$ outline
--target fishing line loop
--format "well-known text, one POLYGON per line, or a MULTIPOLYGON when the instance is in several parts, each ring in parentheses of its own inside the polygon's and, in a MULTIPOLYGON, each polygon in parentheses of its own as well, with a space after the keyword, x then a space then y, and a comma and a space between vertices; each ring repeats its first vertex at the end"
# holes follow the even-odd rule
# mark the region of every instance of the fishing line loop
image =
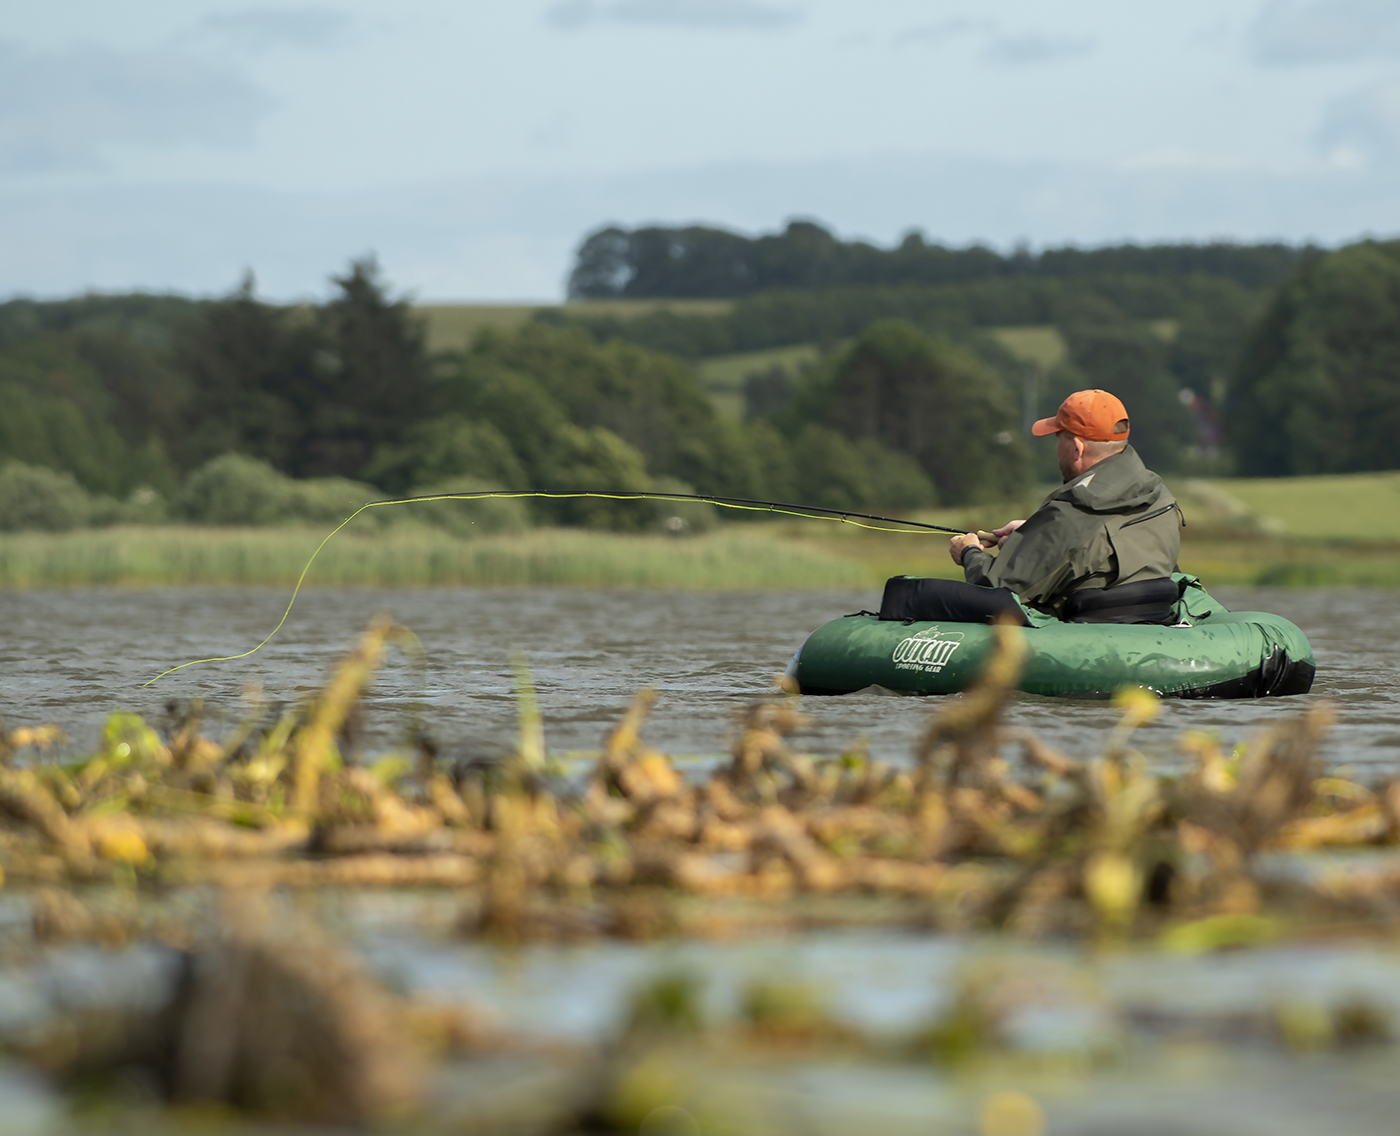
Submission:
POLYGON ((539 491, 494 490, 468 493, 449 493, 401 497, 367 502, 357 509, 322 539, 305 564, 279 621, 263 640, 247 651, 235 655, 192 660, 162 672, 141 685, 150 686, 167 676, 190 666, 244 659, 259 651, 278 633, 288 618, 310 569, 326 544, 366 510, 386 506, 449 500, 481 500, 491 498, 509 498, 638 500, 705 503, 738 510, 777 513, 805 519, 837 521, 871 531, 902 533, 934 532, 961 535, 965 530, 923 522, 845 510, 707 495, 640 491, 555 493, 539 491), (886 525, 905 526, 893 529, 886 525))

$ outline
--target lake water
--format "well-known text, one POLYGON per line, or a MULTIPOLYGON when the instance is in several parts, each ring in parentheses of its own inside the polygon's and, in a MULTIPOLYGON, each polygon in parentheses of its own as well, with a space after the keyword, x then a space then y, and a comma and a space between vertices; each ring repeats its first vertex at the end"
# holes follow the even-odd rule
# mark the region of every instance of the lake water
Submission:
MULTIPOLYGON (((374 612, 387 611, 417 634, 427 653, 426 721, 447 757, 495 755, 511 743, 517 718, 510 656, 523 651, 533 672, 551 751, 595 751, 637 688, 654 685, 661 694, 645 736, 653 746, 675 755, 721 755, 736 713, 765 692, 807 634, 826 619, 879 604, 877 592, 679 593, 526 589, 314 590, 303 593, 278 637, 251 659, 188 668, 147 687, 140 684, 166 668, 194 658, 240 652, 256 644, 279 619, 289 593, 275 589, 201 588, 134 590, 97 588, 0 593, 0 714, 9 725, 57 721, 79 747, 92 744, 107 713, 130 709, 158 721, 168 701, 202 698, 216 715, 237 718, 246 686, 259 683, 269 701, 294 700, 316 689, 374 612)), ((1307 697, 1237 702, 1167 702, 1159 720, 1141 733, 1138 743, 1156 763, 1171 764, 1174 740, 1185 728, 1210 729, 1232 742, 1324 698, 1337 705, 1341 719, 1327 746, 1328 762, 1370 777, 1400 764, 1400 696, 1393 645, 1400 637, 1400 597, 1385 591, 1218 589, 1216 596, 1234 610, 1272 610, 1298 623, 1312 641, 1319 665, 1313 693, 1307 697)), ((866 693, 804 701, 814 726, 803 742, 815 753, 833 753, 862 737, 877 758, 905 760, 941 700, 866 693)), ((1095 753, 1117 716, 1107 704, 1022 696, 1010 712, 1012 724, 1031 727, 1072 756, 1095 753)), ((396 655, 381 673, 368 703, 369 748, 390 746, 422 684, 417 671, 396 655)))
MULTIPOLYGON (((827 1134, 973 1132, 984 1095, 1042 1069, 1026 1086, 1045 1104, 1048 1136, 1150 1132, 1171 1136, 1393 1132, 1400 1101, 1393 1072, 1400 1007, 1400 956, 1389 942, 1295 944, 1188 959, 1145 948, 1118 952, 873 928, 739 937, 732 942, 542 943, 507 952, 461 936, 462 897, 451 890, 393 890, 300 896, 297 909, 315 916, 390 986, 428 1002, 454 1004, 524 1040, 521 1050, 447 1063, 434 1078, 430 1107, 445 1129, 561 1108, 592 1068, 576 1057, 616 1033, 635 987, 668 973, 694 974, 713 1022, 729 1021, 748 982, 780 980, 809 986, 836 1020, 865 1032, 885 1047, 862 1056, 773 1054, 755 1071, 751 1050, 699 1067, 694 1092, 787 1119, 762 1130, 827 1134), (1008 969, 1010 1057, 983 1080, 944 1073, 910 1047, 912 1033, 947 1010, 964 967, 993 961, 1008 969), (1359 1004, 1389 1023, 1383 1045, 1290 1057, 1273 1024, 1280 1006, 1332 1013, 1359 1004)), ((557 590, 311 591, 300 600, 282 632, 251 660, 191 667, 146 688, 140 683, 188 658, 247 650, 277 622, 287 593, 262 589, 187 588, 141 591, 102 589, 0 593, 0 713, 10 725, 56 720, 80 747, 90 745, 110 711, 132 709, 158 721, 168 701, 200 698, 226 718, 238 715, 245 685, 259 682, 268 700, 294 700, 316 689, 373 613, 386 610, 417 633, 428 655, 426 720, 448 756, 500 753, 516 731, 511 651, 529 657, 552 751, 595 750, 637 688, 650 684, 662 692, 646 736, 668 753, 720 755, 735 713, 763 694, 808 632, 823 620, 875 604, 875 593, 636 593, 557 590)), ((1327 698, 1341 713, 1325 756, 1367 778, 1395 771, 1400 755, 1400 699, 1391 645, 1400 635, 1400 607, 1393 592, 1218 590, 1230 608, 1275 611, 1297 622, 1312 639, 1319 665, 1314 695, 1256 702, 1170 703, 1138 740, 1157 763, 1171 765, 1174 739, 1186 728, 1214 729, 1231 741, 1327 698)), ((123 1007, 168 996, 181 964, 171 949, 144 942, 113 952, 83 944, 38 948, 32 943, 30 897, 9 886, 0 896, 0 955, 28 962, 0 974, 0 1043, 87 1005, 123 1007)), ((806 745, 829 753, 862 736, 878 757, 903 760, 942 701, 868 693, 804 701, 814 723, 806 745)), ((1008 716, 1075 756, 1095 753, 1117 717, 1106 704, 1020 697, 1008 716)), ((66 1105, 49 1085, 0 1068, 0 1129, 37 1134, 63 1129, 66 1105)), ((393 657, 369 698, 370 748, 389 745, 422 684, 418 671, 393 657)), ((187 916, 212 898, 199 890, 145 896, 187 916)), ((95 907, 130 904, 128 892, 90 890, 95 907)))

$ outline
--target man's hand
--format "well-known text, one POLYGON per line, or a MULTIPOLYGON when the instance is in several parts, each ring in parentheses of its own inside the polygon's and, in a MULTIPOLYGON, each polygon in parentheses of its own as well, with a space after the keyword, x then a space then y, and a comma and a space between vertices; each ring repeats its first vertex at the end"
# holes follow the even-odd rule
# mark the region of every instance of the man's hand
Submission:
POLYGON ((951 539, 949 549, 950 555, 955 565, 962 566, 964 552, 969 549, 982 547, 982 543, 979 537, 974 533, 968 533, 951 539))
POLYGON ((1019 519, 1008 522, 1005 526, 992 530, 992 534, 998 538, 997 544, 998 548, 1003 547, 1010 535, 1026 523, 1024 519, 1019 519))

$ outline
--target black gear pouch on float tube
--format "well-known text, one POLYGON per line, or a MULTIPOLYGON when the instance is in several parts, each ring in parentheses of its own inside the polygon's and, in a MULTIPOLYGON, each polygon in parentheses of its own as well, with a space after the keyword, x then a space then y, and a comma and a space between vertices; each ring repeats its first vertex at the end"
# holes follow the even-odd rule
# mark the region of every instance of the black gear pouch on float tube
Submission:
POLYGON ((1028 621, 1013 592, 1006 588, 991 589, 953 580, 897 576, 887 580, 877 618, 884 621, 988 623, 1000 616, 1008 616, 1018 624, 1028 625, 1028 621))

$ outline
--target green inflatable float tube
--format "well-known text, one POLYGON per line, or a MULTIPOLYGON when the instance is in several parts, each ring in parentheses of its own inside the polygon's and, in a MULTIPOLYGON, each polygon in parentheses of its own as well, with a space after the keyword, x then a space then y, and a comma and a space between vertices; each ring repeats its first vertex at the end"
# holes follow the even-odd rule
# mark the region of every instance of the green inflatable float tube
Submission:
MULTIPOLYGON (((1196 699, 1252 698, 1308 693, 1315 674, 1315 658, 1305 634, 1289 620, 1268 613, 1231 612, 1209 595, 1194 577, 1177 574, 1182 596, 1176 605, 1177 625, 1065 623, 1031 610, 1032 626, 1025 630, 1028 653, 1019 689, 1033 694, 1079 698, 1105 698, 1123 686, 1145 687, 1165 697, 1196 699)), ((877 685, 893 691, 923 694, 955 693, 969 687, 993 650, 994 628, 985 624, 882 621, 867 612, 832 620, 811 633, 787 669, 805 695, 845 694, 877 685)))

